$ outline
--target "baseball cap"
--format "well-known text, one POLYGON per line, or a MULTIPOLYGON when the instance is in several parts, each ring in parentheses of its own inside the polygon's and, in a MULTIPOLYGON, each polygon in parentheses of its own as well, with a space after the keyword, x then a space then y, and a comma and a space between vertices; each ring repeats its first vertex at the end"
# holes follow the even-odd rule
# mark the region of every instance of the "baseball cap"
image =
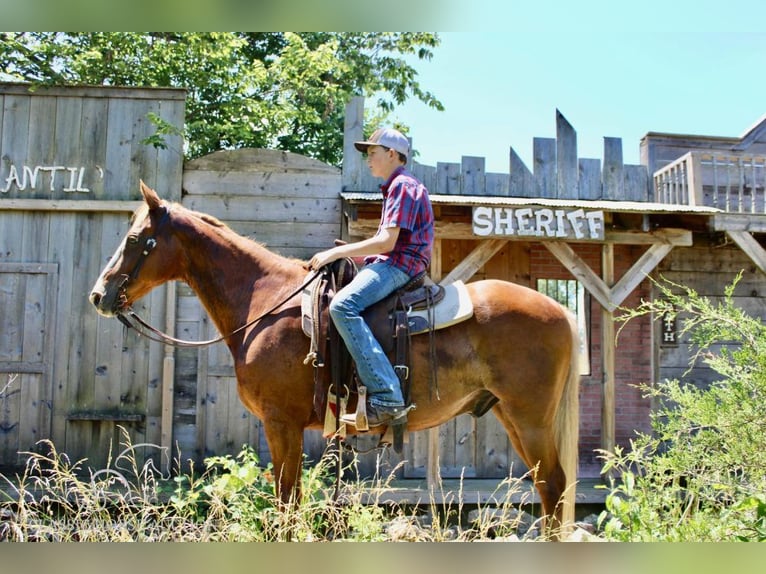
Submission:
POLYGON ((409 157, 409 141, 402 133, 395 129, 391 128, 379 128, 365 141, 360 141, 354 142, 355 148, 359 151, 365 153, 370 146, 380 146, 392 149, 408 157, 409 157))

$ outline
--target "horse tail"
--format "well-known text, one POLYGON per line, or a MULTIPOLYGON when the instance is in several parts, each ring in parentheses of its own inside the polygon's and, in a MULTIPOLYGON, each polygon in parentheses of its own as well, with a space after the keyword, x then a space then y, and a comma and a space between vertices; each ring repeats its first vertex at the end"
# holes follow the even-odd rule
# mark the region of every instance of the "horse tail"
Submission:
POLYGON ((565 527, 574 523, 574 517, 578 463, 579 421, 579 396, 580 368, 579 361, 580 337, 575 317, 569 310, 564 309, 569 321, 572 341, 572 348, 569 371, 555 418, 554 429, 555 439, 561 465, 566 477, 566 489, 560 503, 563 504, 562 513, 562 522, 565 527))

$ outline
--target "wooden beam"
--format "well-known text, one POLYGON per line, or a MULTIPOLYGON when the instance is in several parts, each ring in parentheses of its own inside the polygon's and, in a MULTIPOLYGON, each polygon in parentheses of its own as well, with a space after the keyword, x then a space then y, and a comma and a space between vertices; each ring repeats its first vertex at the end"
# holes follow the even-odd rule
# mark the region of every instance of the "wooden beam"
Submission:
MULTIPOLYGON (((440 471, 439 448, 439 425, 428 429, 426 473, 427 485, 430 493, 440 492, 442 489, 442 483, 440 471)), ((442 239, 436 238, 433 245, 430 269, 430 276, 433 281, 439 283, 442 277, 442 239)))
MULTIPOLYGON (((167 457, 167 463, 166 470, 171 470, 171 464, 173 457, 173 426, 174 398, 175 348, 170 345, 165 345, 162 372, 161 415, 161 445, 163 452, 167 457)), ((165 333, 174 333, 176 321, 177 283, 172 281, 168 285, 166 291, 166 306, 165 333)))
MULTIPOLYGON (((608 243, 634 245, 648 245, 662 243, 678 246, 692 246, 692 232, 684 229, 668 228, 659 228, 648 232, 638 231, 622 231, 606 230, 604 241, 592 241, 592 243, 608 243)), ((446 222, 436 220, 435 225, 435 235, 442 239, 474 240, 478 238, 473 232, 471 224, 458 222, 446 222)), ((376 233, 379 221, 370 219, 358 219, 348 221, 348 231, 351 236, 370 237, 376 233)), ((559 242, 566 241, 553 238, 542 238, 531 236, 511 236, 502 237, 506 240, 527 242, 532 241, 559 242)))
POLYGON ((440 283, 444 285, 449 284, 458 280, 466 281, 471 277, 506 244, 506 240, 502 238, 494 238, 481 241, 475 249, 448 274, 440 283))
POLYGON ((736 231, 756 233, 766 233, 766 216, 754 214, 720 213, 712 216, 709 220, 709 226, 712 231, 736 231))
POLYGON ((611 302, 616 306, 620 306, 627 297, 673 248, 673 245, 667 244, 653 244, 633 265, 614 286, 611 290, 611 302))
POLYGON ((726 233, 755 264, 761 272, 766 273, 766 251, 750 233, 745 231, 739 231, 729 230, 726 233))
POLYGON ((544 245, 572 274, 576 279, 582 283, 593 297, 607 310, 613 311, 616 307, 611 300, 611 290, 572 249, 568 244, 555 242, 545 242, 544 245))
MULTIPOLYGON (((609 452, 613 451, 615 443, 615 335, 614 317, 612 313, 613 309, 603 308, 601 312, 602 336, 602 377, 601 426, 601 448, 609 452)), ((602 249, 602 277, 605 285, 611 285, 614 281, 614 256, 613 245, 605 243, 602 249)))
POLYGON ((60 200, 38 199, 1 199, 0 204, 0 211, 6 210, 33 211, 56 211, 79 212, 121 212, 132 213, 144 202, 138 201, 104 200, 60 200))
MULTIPOLYGON (((571 248, 568 244, 563 243, 545 242, 545 246, 586 288, 606 311, 613 312, 636 287, 674 247, 670 244, 658 244, 652 245, 612 288, 594 272, 588 266, 571 248)), ((612 244, 606 243, 604 247, 612 244)))

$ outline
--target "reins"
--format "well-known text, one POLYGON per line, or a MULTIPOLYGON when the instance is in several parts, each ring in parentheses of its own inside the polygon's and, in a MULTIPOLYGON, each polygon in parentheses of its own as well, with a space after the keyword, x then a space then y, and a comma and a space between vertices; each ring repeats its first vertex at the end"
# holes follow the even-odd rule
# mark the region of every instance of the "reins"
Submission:
POLYGON ((152 326, 142 319, 129 307, 123 311, 118 312, 117 317, 121 322, 129 328, 133 328, 140 334, 151 340, 176 347, 191 347, 196 348, 208 346, 224 340, 250 327, 279 308, 296 295, 317 278, 324 268, 316 270, 297 288, 275 305, 257 317, 227 334, 205 341, 189 341, 175 338, 152 326))

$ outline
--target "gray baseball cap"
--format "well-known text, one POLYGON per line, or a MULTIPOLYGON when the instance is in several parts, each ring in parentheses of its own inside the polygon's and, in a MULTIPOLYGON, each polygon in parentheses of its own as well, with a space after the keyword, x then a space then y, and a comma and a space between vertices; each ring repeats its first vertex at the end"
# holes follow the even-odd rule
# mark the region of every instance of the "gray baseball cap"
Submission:
POLYGON ((354 142, 355 148, 361 152, 366 153, 370 146, 380 146, 393 149, 409 158, 409 141, 404 135, 397 130, 392 128, 379 128, 365 141, 360 141, 354 142))

